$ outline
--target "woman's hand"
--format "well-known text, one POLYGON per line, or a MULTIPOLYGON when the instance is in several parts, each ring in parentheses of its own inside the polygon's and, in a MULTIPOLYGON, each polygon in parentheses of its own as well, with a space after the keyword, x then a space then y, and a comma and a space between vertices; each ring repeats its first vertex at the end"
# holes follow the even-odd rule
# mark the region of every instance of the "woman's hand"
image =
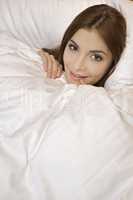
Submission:
POLYGON ((62 69, 62 65, 55 59, 53 55, 51 55, 48 53, 40 49, 39 48, 38 52, 41 57, 43 61, 43 67, 46 73, 47 73, 47 77, 50 78, 54 78, 52 79, 58 78, 60 77, 63 71, 62 69))

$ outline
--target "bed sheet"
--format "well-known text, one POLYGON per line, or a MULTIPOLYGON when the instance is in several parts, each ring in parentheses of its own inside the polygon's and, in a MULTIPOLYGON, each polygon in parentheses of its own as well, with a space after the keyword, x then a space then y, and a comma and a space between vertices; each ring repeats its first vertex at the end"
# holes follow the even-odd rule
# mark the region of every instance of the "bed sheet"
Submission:
POLYGON ((66 83, 63 76, 56 80, 47 79, 42 68, 42 61, 35 49, 31 48, 7 34, 3 33, 0 37, 0 156, 0 186, 1 190, 0 195, 0 200, 8 200, 9 198, 13 200, 45 200, 106 200, 133 200, 133 88, 132 86, 114 90, 105 90, 104 88, 87 85, 78 86, 66 83))

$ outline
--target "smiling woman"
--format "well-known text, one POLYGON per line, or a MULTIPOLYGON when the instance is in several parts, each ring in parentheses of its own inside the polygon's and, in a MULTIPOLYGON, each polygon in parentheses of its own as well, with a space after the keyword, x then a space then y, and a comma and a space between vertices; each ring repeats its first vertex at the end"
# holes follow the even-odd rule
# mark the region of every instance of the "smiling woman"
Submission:
POLYGON ((121 13, 114 8, 107 5, 102 4, 89 7, 79 14, 72 22, 69 26, 65 33, 60 46, 56 49, 43 49, 44 51, 42 57, 45 63, 45 69, 47 72, 49 78, 55 78, 61 76, 61 64, 64 71, 64 75, 67 82, 78 85, 81 84, 89 84, 99 86, 103 86, 105 81, 115 68, 115 66, 119 60, 125 46, 126 38, 126 23, 124 18, 121 13), (48 54, 54 55, 52 56, 48 54))
POLYGON ((108 48, 105 43, 101 38, 98 33, 95 29, 90 30, 84 29, 79 29, 68 43, 65 49, 63 57, 64 62, 65 74, 66 79, 68 83, 79 84, 94 84, 103 77, 103 76, 107 71, 112 62, 112 54, 110 50, 108 48))

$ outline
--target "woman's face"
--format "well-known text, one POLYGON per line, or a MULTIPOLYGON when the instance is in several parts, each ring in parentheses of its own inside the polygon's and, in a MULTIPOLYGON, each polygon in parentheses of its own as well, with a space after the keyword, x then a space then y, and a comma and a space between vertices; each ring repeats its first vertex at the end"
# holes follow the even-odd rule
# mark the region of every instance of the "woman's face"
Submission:
POLYGON ((68 42, 64 51, 63 59, 65 71, 65 77, 68 83, 77 84, 75 85, 84 84, 89 84, 93 85, 99 81, 104 75, 110 66, 112 62, 112 54, 103 40, 95 29, 90 30, 84 29, 79 29, 73 36, 69 42, 68 42))

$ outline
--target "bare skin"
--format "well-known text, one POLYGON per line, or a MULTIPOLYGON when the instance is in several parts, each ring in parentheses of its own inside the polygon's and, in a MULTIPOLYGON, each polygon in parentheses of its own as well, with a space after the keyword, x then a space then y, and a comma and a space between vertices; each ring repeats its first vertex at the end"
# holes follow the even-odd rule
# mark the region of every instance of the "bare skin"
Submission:
POLYGON ((55 79, 60 77, 63 71, 62 72, 62 67, 59 63, 54 57, 54 56, 49 54, 49 53, 42 51, 44 50, 39 49, 38 52, 41 57, 43 61, 43 67, 46 73, 48 78, 50 78, 55 79))
MULTIPOLYGON (((93 85, 97 82, 102 78, 109 68, 112 62, 112 55, 106 44, 102 39, 96 29, 89 30, 83 29, 79 29, 73 36, 66 46, 63 57, 65 71, 64 73, 66 81, 70 83, 78 85, 83 84, 89 84, 93 85)), ((61 76, 62 72, 62 67, 54 58, 54 57, 45 52, 41 52, 40 54, 45 63, 44 65, 44 69, 47 73, 47 77, 52 78, 57 78, 61 76)))

